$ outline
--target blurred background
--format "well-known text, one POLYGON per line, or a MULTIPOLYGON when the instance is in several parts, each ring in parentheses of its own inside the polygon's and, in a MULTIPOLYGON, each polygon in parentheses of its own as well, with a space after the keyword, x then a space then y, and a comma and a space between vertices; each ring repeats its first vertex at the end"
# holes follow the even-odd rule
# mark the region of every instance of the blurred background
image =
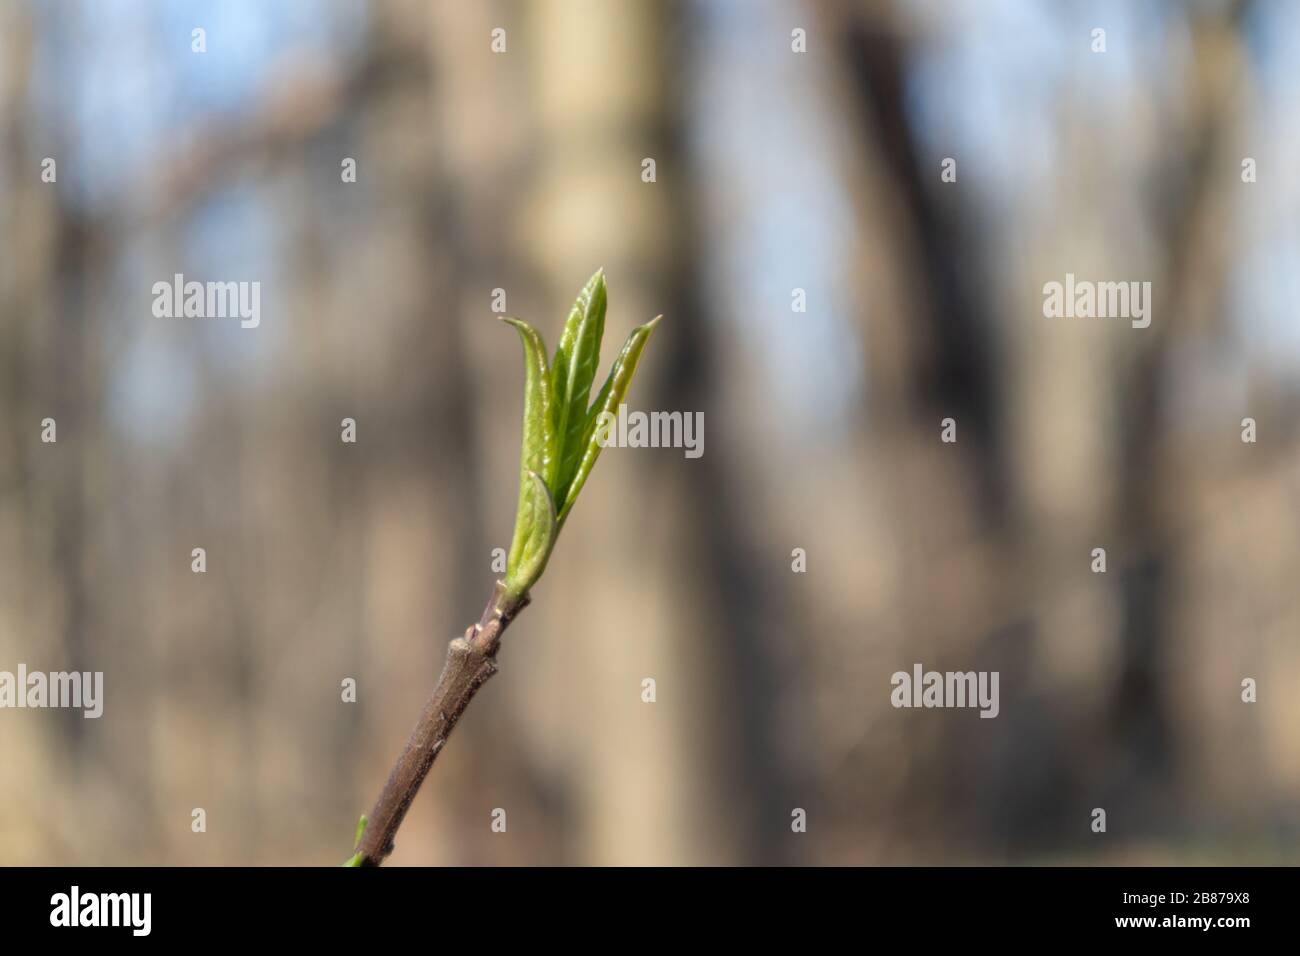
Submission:
POLYGON ((610 280, 605 366, 632 327, 662 312, 629 405, 705 413, 704 454, 622 448, 605 453, 526 612, 505 636, 499 675, 474 702, 411 809, 390 864, 1296 863, 1300 856, 1300 327, 1295 321, 1300 214, 1300 5, 1288 2, 774 1, 481 2, 2 0, 0 36, 0 670, 103 670, 106 712, 0 710, 0 864, 340 864, 438 675, 448 640, 479 616, 513 525, 523 376, 518 340, 492 313, 494 289, 554 345, 572 296, 599 265, 610 280), (1042 317, 1042 286, 1067 274, 1153 283, 1153 323, 1042 317), (891 673, 925 668, 1000 672, 1001 716, 890 707, 891 673), (260 281, 262 320, 155 318, 152 285, 179 273, 198 281, 260 281), (43 418, 57 420, 57 444, 41 443, 43 418), (1242 679, 1258 681, 1258 703, 1242 703, 1242 679), (1245 416, 1258 421, 1258 443, 1241 442, 1245 416), (191 572, 193 548, 207 549, 207 573, 191 572))

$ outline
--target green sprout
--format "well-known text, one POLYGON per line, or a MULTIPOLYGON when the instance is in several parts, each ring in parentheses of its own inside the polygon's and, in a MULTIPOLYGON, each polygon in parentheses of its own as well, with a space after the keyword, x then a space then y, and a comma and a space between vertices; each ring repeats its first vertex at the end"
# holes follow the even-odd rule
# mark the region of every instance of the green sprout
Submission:
POLYGON ((479 688, 497 671, 496 656, 503 631, 529 602, 529 591, 544 571, 559 534, 600 453, 608 425, 626 394, 643 350, 661 316, 633 330, 594 400, 589 402, 599 362, 607 302, 604 271, 597 271, 578 294, 551 361, 540 333, 519 319, 505 318, 521 335, 525 364, 525 391, 519 495, 515 526, 504 581, 498 581, 480 620, 451 642, 441 677, 369 817, 360 818, 352 855, 345 867, 378 866, 392 852, 395 834, 424 779, 458 719, 479 688))
POLYGON ((557 538, 602 449, 600 429, 603 414, 615 415, 627 392, 643 350, 661 315, 632 331, 593 402, 589 401, 599 362, 607 305, 607 289, 603 270, 598 270, 580 291, 568 317, 552 360, 548 363, 546 346, 539 332, 518 318, 505 318, 521 335, 525 364, 525 392, 519 497, 513 538, 508 557, 505 582, 507 595, 514 600, 524 596, 542 575, 557 538))
MULTIPOLYGON (((356 830, 354 842, 354 847, 358 847, 361 842, 368 824, 368 817, 364 814, 360 816, 356 830)), ((348 861, 341 865, 346 868, 360 868, 364 859, 364 854, 358 850, 348 861)))

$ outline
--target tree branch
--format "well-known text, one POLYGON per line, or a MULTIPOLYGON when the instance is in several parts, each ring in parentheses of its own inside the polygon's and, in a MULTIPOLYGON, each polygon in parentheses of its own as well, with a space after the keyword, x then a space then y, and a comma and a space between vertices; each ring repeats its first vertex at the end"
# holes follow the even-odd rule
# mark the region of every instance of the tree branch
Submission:
POLYGON ((370 814, 362 836, 356 848, 362 866, 379 866, 393 850, 395 835, 427 774, 463 712, 480 687, 498 671, 495 659, 502 635, 511 621, 530 602, 527 594, 514 598, 508 596, 503 582, 498 582, 479 622, 468 628, 463 636, 451 641, 442 674, 386 784, 370 814))

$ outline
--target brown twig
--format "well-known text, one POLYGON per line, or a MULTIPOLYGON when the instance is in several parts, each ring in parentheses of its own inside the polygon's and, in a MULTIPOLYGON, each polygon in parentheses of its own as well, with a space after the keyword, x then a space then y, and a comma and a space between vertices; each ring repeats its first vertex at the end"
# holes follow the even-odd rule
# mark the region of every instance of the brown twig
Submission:
POLYGON ((511 621, 530 602, 527 594, 514 598, 507 594, 504 584, 499 581, 479 621, 468 628, 463 636, 451 641, 443 670, 436 687, 370 814, 356 852, 361 854, 361 866, 379 866, 393 850, 395 835, 429 770, 463 712, 480 687, 498 670, 495 660, 502 634, 511 621))

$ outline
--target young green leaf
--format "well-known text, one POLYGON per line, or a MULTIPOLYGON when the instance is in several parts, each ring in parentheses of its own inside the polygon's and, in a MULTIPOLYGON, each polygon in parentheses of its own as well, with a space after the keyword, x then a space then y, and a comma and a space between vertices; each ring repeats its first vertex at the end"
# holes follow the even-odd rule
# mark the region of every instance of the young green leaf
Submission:
POLYGON ((552 383, 548 367, 545 344, 537 331, 521 320, 508 318, 504 320, 516 328, 523 343, 525 362, 525 397, 521 459, 520 486, 514 534, 507 564, 508 571, 517 568, 524 559, 524 550, 538 518, 530 473, 535 473, 544 482, 552 480, 558 457, 552 405, 552 383))
POLYGON ((557 347, 552 367, 555 426, 559 456, 555 479, 551 485, 560 499, 576 471, 583 452, 582 441, 591 389, 598 367, 607 307, 607 289, 603 270, 598 270, 583 287, 573 305, 557 347))
MULTIPOLYGON (((360 816, 354 839, 354 848, 360 844, 368 823, 368 818, 364 814, 360 816)), ((345 868, 360 868, 363 858, 363 853, 357 852, 341 866, 345 868)))
POLYGON ((563 490, 558 524, 562 527, 601 450, 600 435, 603 415, 615 415, 626 394, 645 345, 662 316, 634 329, 625 343, 596 399, 586 414, 581 442, 582 454, 570 484, 563 490))
POLYGON ((516 540, 519 545, 519 554, 514 556, 514 547, 507 566, 506 583, 508 594, 516 597, 527 593, 543 572, 558 535, 558 529, 554 501, 544 481, 535 471, 529 470, 526 475, 527 505, 521 505, 516 527, 516 540))
POLYGON ((523 346, 525 362, 525 398, 521 460, 521 495, 524 490, 523 473, 531 469, 547 480, 552 479, 557 456, 557 444, 554 422, 552 381, 549 373, 546 347, 540 334, 523 320, 507 317, 502 320, 518 329, 523 346))

